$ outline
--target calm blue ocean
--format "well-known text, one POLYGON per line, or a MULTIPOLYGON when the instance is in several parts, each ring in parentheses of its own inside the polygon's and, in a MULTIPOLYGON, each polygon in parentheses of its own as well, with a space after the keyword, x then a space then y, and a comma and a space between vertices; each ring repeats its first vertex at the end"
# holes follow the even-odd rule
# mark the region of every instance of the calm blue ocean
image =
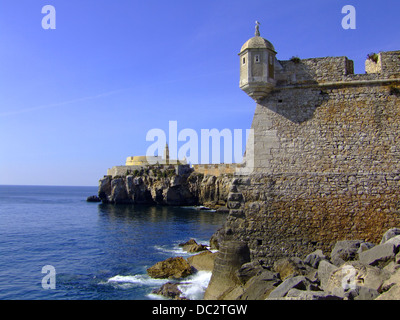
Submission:
MULTIPOLYGON (((0 300, 27 300, 70 299, 74 300, 127 299, 141 300, 158 298, 151 294, 152 289, 159 287, 167 281, 148 278, 145 270, 157 262, 173 256, 190 256, 180 250, 178 244, 193 238, 199 242, 207 244, 212 234, 222 225, 227 215, 213 212, 196 210, 191 208, 121 205, 109 205, 85 202, 87 197, 97 193, 97 187, 11 186, 0 186, 0 300), (55 268, 55 289, 43 289, 42 280, 47 274, 42 272, 42 268, 49 264, 55 268)), ((189 279, 189 283, 182 289, 189 298, 200 299, 210 277, 210 272, 200 272, 189 279)))

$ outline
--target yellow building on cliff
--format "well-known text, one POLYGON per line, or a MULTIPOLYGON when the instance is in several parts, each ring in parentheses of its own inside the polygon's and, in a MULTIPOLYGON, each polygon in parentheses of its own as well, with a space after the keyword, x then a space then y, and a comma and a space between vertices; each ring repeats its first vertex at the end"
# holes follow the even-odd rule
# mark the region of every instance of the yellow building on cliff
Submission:
POLYGON ((133 156, 127 157, 125 166, 136 166, 157 165, 155 164, 162 165, 183 165, 187 164, 187 161, 185 157, 183 160, 171 160, 169 156, 169 149, 168 144, 166 144, 163 157, 159 156, 133 156))

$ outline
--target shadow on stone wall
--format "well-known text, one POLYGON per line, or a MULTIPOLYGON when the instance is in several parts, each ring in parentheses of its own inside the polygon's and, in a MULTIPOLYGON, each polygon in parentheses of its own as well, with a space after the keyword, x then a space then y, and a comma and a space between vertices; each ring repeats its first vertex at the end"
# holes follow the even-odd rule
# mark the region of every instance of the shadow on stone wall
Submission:
POLYGON ((294 123, 300 124, 313 118, 314 114, 318 107, 330 100, 329 90, 317 88, 298 88, 294 87, 290 89, 276 89, 266 98, 259 103, 262 106, 280 115, 294 123))
POLYGON ((281 61, 283 69, 277 76, 277 85, 273 91, 266 97, 259 104, 295 123, 302 123, 311 119, 319 106, 330 99, 329 88, 319 88, 317 84, 329 81, 337 81, 342 80, 349 72, 347 65, 349 60, 342 58, 324 58, 322 59, 307 59, 296 62, 292 61, 281 61))

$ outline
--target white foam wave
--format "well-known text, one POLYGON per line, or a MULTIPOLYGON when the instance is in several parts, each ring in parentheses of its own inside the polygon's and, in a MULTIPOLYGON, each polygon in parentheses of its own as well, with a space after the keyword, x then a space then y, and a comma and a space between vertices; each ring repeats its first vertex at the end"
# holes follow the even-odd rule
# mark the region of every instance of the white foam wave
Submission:
MULTIPOLYGON (((212 275, 211 271, 200 271, 189 277, 184 279, 183 282, 179 282, 178 289, 182 292, 181 296, 191 300, 199 300, 203 299, 204 294, 212 275)), ((138 274, 136 275, 127 275, 125 276, 119 275, 109 278, 105 284, 110 284, 118 288, 123 289, 129 289, 136 286, 160 287, 164 284, 168 282, 174 282, 177 280, 163 279, 156 279, 152 278, 147 275, 143 274, 138 274)), ((154 300, 166 299, 165 297, 152 293, 148 293, 147 297, 154 300)))
POLYGON ((211 278, 212 272, 208 271, 200 271, 188 278, 185 282, 178 285, 178 289, 182 292, 181 296, 186 298, 190 300, 199 300, 203 299, 204 294, 207 287, 211 278))
POLYGON ((107 283, 116 284, 123 287, 129 287, 129 285, 137 285, 156 286, 160 286, 169 281, 166 279, 155 279, 148 276, 149 275, 145 275, 137 274, 139 275, 127 276, 117 275, 109 279, 108 279, 107 283))
POLYGON ((208 208, 209 207, 201 206, 184 206, 180 207, 180 208, 184 209, 200 211, 205 212, 203 211, 208 212, 216 212, 216 210, 208 208))
POLYGON ((148 293, 150 294, 145 295, 152 300, 168 300, 168 298, 161 295, 156 294, 152 293, 148 293))
POLYGON ((155 245, 154 247, 156 250, 168 255, 173 256, 189 256, 192 254, 185 252, 182 248, 177 245, 173 247, 172 248, 155 245))
MULTIPOLYGON (((179 243, 183 243, 186 241, 180 241, 180 242, 176 244, 171 248, 171 247, 156 245, 155 244, 154 249, 170 256, 181 256, 188 257, 199 253, 200 252, 191 253, 183 250, 183 247, 179 246, 179 243)), ((209 241, 205 241, 196 239, 194 239, 198 244, 202 244, 206 245, 208 249, 212 252, 216 252, 216 250, 210 250, 209 243, 209 241)))
MULTIPOLYGON (((204 294, 212 275, 212 271, 199 271, 191 276, 181 280, 159 279, 152 278, 147 274, 125 275, 117 275, 110 278, 105 282, 100 284, 110 284, 121 289, 128 289, 137 286, 146 286, 154 288, 160 287, 167 282, 172 282, 179 283, 178 288, 182 292, 181 296, 191 300, 199 300, 203 299, 204 294)), ((155 249, 171 256, 190 256, 198 253, 189 253, 185 251, 177 244, 174 247, 154 246, 155 249)), ((169 299, 167 298, 150 292, 147 297, 153 300, 169 299)), ((195 240, 198 243, 206 243, 204 242, 195 240)), ((217 252, 219 250, 210 250, 213 252, 217 252)))

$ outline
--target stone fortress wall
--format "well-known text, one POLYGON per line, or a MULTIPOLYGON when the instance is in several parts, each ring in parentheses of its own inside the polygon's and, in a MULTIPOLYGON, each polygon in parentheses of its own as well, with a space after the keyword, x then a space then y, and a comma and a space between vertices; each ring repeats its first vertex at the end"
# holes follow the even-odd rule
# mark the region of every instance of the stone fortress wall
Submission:
POLYGON ((252 165, 250 176, 239 176, 235 179, 230 198, 231 211, 225 226, 215 235, 221 239, 243 240, 248 244, 253 258, 265 259, 271 262, 285 255, 302 255, 318 248, 327 251, 336 240, 351 239, 362 239, 373 242, 379 241, 384 231, 394 226, 400 226, 400 51, 377 53, 376 61, 366 60, 366 74, 353 74, 353 61, 345 57, 334 57, 281 61, 275 60, 275 85, 265 97, 256 100, 257 104, 252 126, 254 130, 254 153, 247 152, 246 162, 252 165))
POLYGON ((193 168, 195 172, 204 174, 205 175, 210 175, 218 177, 218 176, 225 175, 234 175, 237 171, 239 169, 242 167, 242 164, 238 164, 232 163, 234 164, 196 164, 192 165, 193 168))
POLYGON ((400 51, 379 54, 381 64, 386 67, 379 73, 353 74, 352 63, 346 57, 332 58, 304 59, 298 62, 288 61, 280 62, 282 68, 276 74, 277 84, 274 90, 257 105, 252 126, 254 130, 254 161, 255 171, 267 173, 296 173, 300 172, 337 173, 388 173, 400 170, 400 146, 397 142, 400 126, 399 94, 395 91, 400 89, 400 51))

